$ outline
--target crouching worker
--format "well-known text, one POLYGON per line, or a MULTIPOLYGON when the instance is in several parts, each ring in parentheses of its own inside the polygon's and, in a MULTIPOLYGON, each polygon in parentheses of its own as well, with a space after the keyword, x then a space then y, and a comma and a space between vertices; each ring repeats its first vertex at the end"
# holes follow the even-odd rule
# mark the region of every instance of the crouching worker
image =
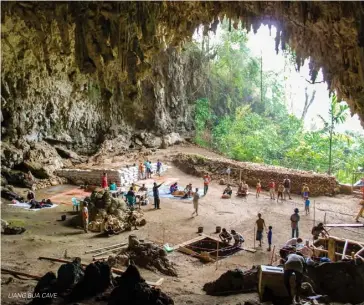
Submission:
POLYGON ((244 240, 243 236, 239 233, 238 234, 235 230, 231 230, 231 234, 234 239, 234 247, 241 247, 244 242, 244 240))
POLYGON ((290 278, 294 272, 295 276, 295 281, 296 279, 295 288, 296 293, 295 298, 297 303, 301 302, 300 301, 300 294, 301 286, 303 279, 303 272, 306 271, 306 261, 304 257, 299 253, 296 254, 294 253, 287 255, 287 259, 284 265, 284 283, 288 293, 289 296, 292 300, 292 294, 290 284, 290 278))
POLYGON ((84 229, 85 233, 88 233, 88 228, 89 218, 88 207, 87 203, 84 203, 82 212, 83 224, 84 229))
POLYGON ((230 185, 228 184, 224 191, 223 192, 222 198, 229 199, 227 198, 231 198, 232 193, 232 189, 230 185))
POLYGON ((223 228, 221 234, 220 232, 219 236, 222 242, 228 243, 229 244, 232 239, 232 235, 228 232, 227 231, 225 228, 223 228))

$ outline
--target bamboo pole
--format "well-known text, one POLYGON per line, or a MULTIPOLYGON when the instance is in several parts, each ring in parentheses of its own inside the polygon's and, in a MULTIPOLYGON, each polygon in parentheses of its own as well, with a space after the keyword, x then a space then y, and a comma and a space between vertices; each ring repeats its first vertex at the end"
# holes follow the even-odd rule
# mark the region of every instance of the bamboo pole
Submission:
POLYGON ((255 235, 256 229, 255 231, 255 226, 254 224, 253 237, 253 249, 255 249, 255 238, 256 240, 255 235))
POLYGON ((270 264, 271 266, 273 263, 273 262, 275 251, 275 246, 274 244, 271 257, 270 264))
POLYGON ((347 239, 345 242, 345 244, 343 250, 342 258, 340 259, 344 259, 346 254, 347 246, 348 248, 348 243, 349 243, 347 239))
POLYGON ((219 269, 218 268, 218 260, 219 254, 218 256, 219 248, 219 243, 220 242, 216 241, 217 245, 216 258, 216 269, 215 270, 219 269))
POLYGON ((316 212, 315 201, 314 199, 314 213, 313 226, 315 226, 316 222, 315 221, 316 217, 315 219, 316 212))
POLYGON ((116 244, 109 246, 105 247, 91 250, 87 251, 85 251, 85 255, 86 254, 97 252, 101 250, 109 249, 112 248, 126 245, 128 243, 118 243, 120 244, 116 244))
POLYGON ((125 246, 126 244, 125 245, 118 247, 110 249, 107 250, 93 255, 92 257, 96 257, 110 252, 117 250, 119 250, 125 246))
POLYGON ((1 271, 4 272, 8 273, 12 275, 16 275, 23 276, 38 280, 42 277, 41 276, 35 275, 30 274, 16 271, 4 268, 1 268, 1 271))

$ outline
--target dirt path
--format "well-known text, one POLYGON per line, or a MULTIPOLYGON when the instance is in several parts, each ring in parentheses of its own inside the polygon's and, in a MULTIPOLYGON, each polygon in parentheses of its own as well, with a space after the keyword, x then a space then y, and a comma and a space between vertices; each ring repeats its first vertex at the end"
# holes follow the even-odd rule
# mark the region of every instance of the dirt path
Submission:
MULTIPOLYGON (((154 211, 151 205, 143 208, 147 222, 146 226, 132 232, 144 239, 162 243, 177 244, 197 236, 197 228, 203 225, 205 234, 213 236, 217 225, 241 232, 245 239, 245 247, 253 247, 253 233, 257 212, 262 213, 267 225, 273 225, 273 243, 278 247, 291 237, 289 218, 295 207, 299 208, 301 213, 300 234, 304 239, 309 239, 313 221, 313 208, 310 215, 305 216, 303 212, 303 201, 297 196, 293 196, 293 200, 278 202, 270 200, 267 193, 263 192, 258 200, 253 193, 245 200, 235 198, 224 200, 220 199, 223 187, 213 181, 207 195, 201 199, 199 217, 190 217, 193 210, 192 201, 161 198, 161 210, 154 211)), ((84 234, 82 230, 70 227, 66 223, 58 221, 62 214, 67 214, 69 219, 72 213, 72 205, 61 205, 53 209, 34 212, 8 206, 4 200, 1 207, 2 219, 9 220, 16 224, 22 224, 27 228, 27 232, 18 236, 2 236, 1 244, 2 266, 21 271, 41 275, 50 270, 57 271, 59 263, 52 263, 38 260, 38 256, 49 256, 63 258, 66 249, 70 257, 80 256, 85 263, 91 261, 92 257, 83 253, 87 250, 126 241, 130 232, 126 232, 114 237, 104 238, 97 237, 94 233, 84 234)), ((149 280, 156 280, 160 277, 166 278, 161 289, 171 295, 177 305, 188 304, 235 304, 250 299, 258 299, 256 294, 237 295, 226 297, 207 297, 201 289, 204 283, 215 279, 226 270, 236 268, 249 268, 253 265, 269 263, 270 253, 266 251, 266 237, 265 235, 263 247, 254 254, 243 251, 218 262, 217 269, 215 264, 203 264, 197 260, 178 252, 170 254, 170 259, 176 263, 179 274, 178 278, 171 278, 141 269, 143 276, 149 280)), ((316 221, 323 221, 326 212, 327 222, 334 223, 352 222, 358 210, 357 200, 350 196, 339 196, 335 198, 322 197, 312 198, 316 206, 316 221)), ((30 292, 36 281, 14 279, 9 285, 2 284, 2 298, 3 304, 25 303, 25 300, 8 298, 10 292, 30 292)), ((185 174, 172 166, 165 174, 166 178, 177 178, 180 185, 192 183, 194 187, 202 187, 202 179, 185 174)), ((355 230, 332 229, 330 233, 336 236, 359 240, 364 240, 364 231, 355 230)), ((174 151, 193 151, 198 153, 215 155, 202 149, 178 147, 163 151, 159 156, 151 156, 152 162, 158 157, 163 161, 174 151)), ((52 189, 42 191, 43 196, 45 192, 53 193, 52 189)), ((2 281, 10 276, 4 275, 2 281)), ((63 186, 66 190, 69 186, 63 186)))

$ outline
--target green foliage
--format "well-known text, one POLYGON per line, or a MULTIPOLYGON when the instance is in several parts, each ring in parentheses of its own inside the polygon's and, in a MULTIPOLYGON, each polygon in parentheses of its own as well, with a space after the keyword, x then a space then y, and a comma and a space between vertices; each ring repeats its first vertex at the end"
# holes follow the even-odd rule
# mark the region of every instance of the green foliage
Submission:
MULTIPOLYGON (((261 72, 260 65, 260 59, 251 55, 249 50, 246 46, 246 34, 242 31, 233 31, 229 32, 225 30, 222 35, 222 40, 213 49, 207 50, 205 56, 210 57, 213 52, 216 56, 209 62, 209 81, 205 90, 207 96, 196 101, 195 116, 196 133, 195 140, 199 145, 212 148, 224 154, 232 159, 277 165, 288 167, 325 173, 329 169, 330 159, 332 164, 331 172, 342 182, 351 182, 351 172, 356 171, 359 166, 364 167, 364 136, 353 133, 348 133, 341 134, 335 133, 335 126, 345 121, 347 114, 347 105, 337 103, 336 95, 333 96, 329 111, 329 121, 322 119, 324 123, 324 129, 317 131, 304 131, 303 122, 293 115, 289 114, 285 102, 284 81, 283 76, 272 72, 261 72), (329 157, 331 151, 331 159, 329 157)), ((194 52, 200 54, 195 47, 194 52)))

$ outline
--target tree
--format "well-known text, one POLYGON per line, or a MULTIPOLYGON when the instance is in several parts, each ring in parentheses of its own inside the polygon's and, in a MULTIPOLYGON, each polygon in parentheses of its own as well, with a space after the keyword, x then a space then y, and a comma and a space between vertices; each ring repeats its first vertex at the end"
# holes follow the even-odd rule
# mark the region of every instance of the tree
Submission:
POLYGON ((307 114, 309 108, 312 104, 315 98, 316 90, 313 90, 310 100, 309 97, 307 87, 305 87, 305 102, 301 117, 301 119, 303 122, 307 114))
POLYGON ((331 174, 332 160, 332 152, 333 136, 335 133, 335 127, 340 124, 344 123, 348 115, 348 108, 349 108, 347 104, 339 104, 336 96, 335 93, 332 97, 330 105, 329 114, 329 121, 325 120, 320 114, 319 117, 323 122, 324 123, 324 127, 323 131, 329 134, 329 159, 328 172, 329 176, 331 174))

